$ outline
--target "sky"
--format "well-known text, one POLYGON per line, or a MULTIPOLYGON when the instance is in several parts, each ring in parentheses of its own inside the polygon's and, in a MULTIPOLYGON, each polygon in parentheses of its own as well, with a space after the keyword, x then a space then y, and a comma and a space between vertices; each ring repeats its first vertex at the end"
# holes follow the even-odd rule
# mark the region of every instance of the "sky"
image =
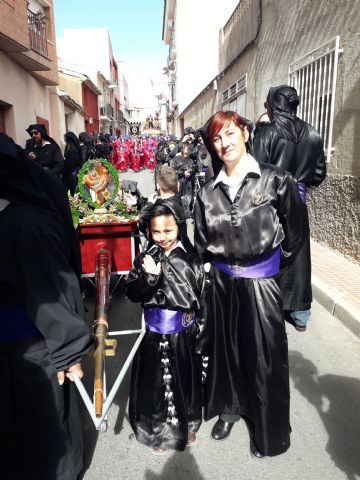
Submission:
POLYGON ((167 62, 168 48, 162 41, 163 0, 102 0, 98 1, 92 0, 54 0, 56 38, 62 37, 64 28, 108 28, 115 59, 118 63, 119 71, 123 72, 130 88, 130 97, 134 103, 148 103, 151 86, 151 79, 155 84, 164 83, 158 87, 166 92, 167 77, 162 74, 162 67, 165 67, 167 62))

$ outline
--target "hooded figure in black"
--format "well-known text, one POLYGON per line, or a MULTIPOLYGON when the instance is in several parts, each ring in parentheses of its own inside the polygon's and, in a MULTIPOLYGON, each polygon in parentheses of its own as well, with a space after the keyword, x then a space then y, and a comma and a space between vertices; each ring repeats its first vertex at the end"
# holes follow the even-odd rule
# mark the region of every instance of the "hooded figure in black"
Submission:
POLYGON ((32 150, 27 145, 28 157, 29 159, 34 161, 45 170, 49 171, 57 176, 61 176, 64 165, 64 160, 59 147, 57 143, 47 134, 45 125, 41 124, 31 124, 26 130, 34 141, 34 147, 32 150))
POLYGON ((64 152, 64 166, 62 174, 62 179, 68 191, 70 191, 71 195, 74 195, 77 186, 78 180, 77 176, 80 169, 82 165, 82 153, 79 141, 76 135, 72 132, 67 132, 64 137, 66 144, 64 152))
POLYGON ((0 134, 0 296, 0 380, 1 386, 0 409, 5 412, 1 445, 2 459, 2 472, 4 477, 16 480, 31 479, 75 480, 82 467, 82 437, 75 389, 65 376, 72 372, 82 375, 80 360, 89 348, 91 339, 84 319, 84 311, 79 282, 81 271, 78 242, 74 230, 69 206, 63 183, 55 176, 50 175, 32 161, 25 158, 25 152, 4 134, 0 134))
POLYGON ((95 152, 93 141, 89 135, 85 132, 81 132, 79 135, 79 140, 81 152, 81 165, 82 165, 87 161, 94 158, 95 152))
POLYGON ((167 149, 167 144, 168 142, 164 139, 162 139, 159 143, 156 150, 156 166, 165 164, 167 161, 168 150, 167 149))
POLYGON ((99 134, 98 137, 95 147, 95 158, 103 158, 107 160, 109 159, 112 150, 112 146, 110 144, 107 136, 103 134, 99 134))
MULTIPOLYGON (((319 186, 326 177, 326 165, 322 141, 320 136, 313 127, 296 116, 299 99, 295 88, 285 85, 281 86, 270 88, 267 98, 266 105, 271 123, 264 125, 255 137, 254 142, 255 158, 260 162, 268 163, 279 166, 292 174, 297 181, 303 204, 303 214, 305 227, 309 232, 309 224, 307 208, 305 203, 306 189, 319 186)), ((279 280, 283 296, 283 308, 288 319, 294 322, 297 330, 304 331, 309 318, 312 299, 311 274, 310 237, 308 241, 291 261, 284 261, 279 280)))
POLYGON ((130 422, 138 441, 152 448, 155 453, 163 453, 165 449, 184 450, 186 446, 194 443, 202 419, 201 378, 201 359, 195 352, 195 344, 198 331, 203 325, 200 303, 205 281, 202 266, 195 252, 186 250, 182 242, 180 225, 184 220, 181 212, 175 203, 168 200, 159 200, 149 212, 149 229, 153 244, 148 250, 137 257, 125 285, 125 293, 133 302, 141 302, 144 309, 146 333, 133 362, 129 406, 130 422))

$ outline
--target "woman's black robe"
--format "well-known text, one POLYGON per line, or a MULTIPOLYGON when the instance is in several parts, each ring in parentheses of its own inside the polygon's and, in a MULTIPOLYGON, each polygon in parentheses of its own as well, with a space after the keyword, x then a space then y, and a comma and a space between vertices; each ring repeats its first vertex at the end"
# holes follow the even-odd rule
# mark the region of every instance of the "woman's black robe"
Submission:
POLYGON ((188 432, 196 432, 201 425, 202 413, 201 368, 201 357, 195 353, 196 336, 202 323, 202 317, 200 313, 200 300, 204 284, 204 274, 197 255, 192 251, 186 251, 181 247, 176 247, 167 257, 158 246, 154 245, 145 253, 152 256, 156 262, 161 261, 162 272, 158 276, 146 274, 142 268, 143 254, 136 258, 125 285, 125 293, 132 301, 141 302, 144 307, 159 308, 174 310, 193 311, 197 314, 196 324, 179 333, 163 335, 147 330, 139 349, 134 357, 132 369, 129 406, 129 416, 131 425, 139 442, 153 448, 185 450, 188 432), (170 345, 170 370, 172 377, 171 387, 174 394, 174 400, 179 426, 174 428, 166 421, 168 416, 161 364, 161 354, 158 344, 163 341, 165 336, 170 345))
MULTIPOLYGON (((205 420, 220 414, 235 414, 247 417, 253 423, 255 444, 264 455, 276 455, 286 451, 290 443, 288 354, 286 335, 282 312, 282 298, 275 278, 248 279, 231 277, 212 266, 210 272, 212 287, 208 300, 208 309, 213 313, 206 318, 206 326, 198 341, 203 353, 210 355, 205 394, 205 420)), ((289 174, 276 167, 260 164, 261 175, 251 172, 244 179, 234 200, 230 199, 226 185, 221 182, 214 186, 215 177, 209 180, 199 192, 195 206, 195 246, 204 261, 218 260, 224 262, 235 262, 244 265, 258 255, 265 254, 280 246, 284 257, 292 256, 302 241, 301 204, 296 183, 289 174)))

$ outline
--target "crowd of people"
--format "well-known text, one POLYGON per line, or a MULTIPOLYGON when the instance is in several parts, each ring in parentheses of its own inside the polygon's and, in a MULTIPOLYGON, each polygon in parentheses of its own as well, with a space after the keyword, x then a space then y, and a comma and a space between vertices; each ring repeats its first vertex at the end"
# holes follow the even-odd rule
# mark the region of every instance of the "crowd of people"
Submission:
POLYGON ((255 458, 282 454, 289 448, 291 431, 288 351, 285 321, 291 322, 298 331, 306 330, 311 311, 311 265, 306 191, 320 185, 326 176, 325 159, 321 138, 313 128, 296 116, 299 98, 294 88, 284 85, 270 89, 265 105, 267 110, 253 130, 253 123, 232 111, 215 113, 199 131, 186 128, 182 139, 114 139, 110 142, 90 143, 85 133, 78 139, 70 131, 66 136, 65 163, 61 160, 57 146, 40 125, 29 125, 31 139, 25 152, 3 134, 0 138, 0 238, 5 246, 0 253, 0 317, 5 327, 0 332, 0 380, 4 388, 0 401, 7 409, 14 398, 22 412, 22 423, 14 422, 15 414, 7 416, 5 425, 6 443, 5 469, 17 467, 11 478, 62 479, 75 480, 81 468, 81 441, 76 423, 76 400, 68 381, 72 374, 82 375, 81 358, 89 348, 90 336, 84 323, 80 287, 79 251, 59 173, 67 188, 74 189, 71 179, 75 167, 74 144, 84 162, 88 154, 104 156, 119 168, 124 150, 152 151, 155 164, 155 191, 140 213, 139 227, 148 240, 145 248, 135 260, 123 287, 131 301, 142 303, 147 332, 133 360, 129 406, 129 420, 138 441, 149 447, 154 454, 166 454, 168 450, 182 450, 197 443, 196 434, 203 421, 217 417, 210 436, 217 441, 226 439, 237 421, 244 419, 249 431, 250 454, 255 458), (26 382, 30 367, 37 390, 50 392, 46 408, 26 382), (24 433, 32 429, 34 422, 47 423, 39 432, 36 443, 29 441, 24 433), (194 219, 194 243, 188 238, 186 223, 188 214, 194 219), (29 463, 15 464, 17 448, 25 452, 29 463), (37 451, 46 452, 47 463, 40 463, 37 451), (41 421, 42 412, 50 410, 47 421, 41 421), (28 393, 26 403, 22 398, 23 387, 28 393), (201 186, 197 180, 204 177, 208 180, 201 186), (50 449, 55 437, 58 449, 50 449), (11 382, 11 375, 17 375, 18 382, 11 382), (53 176, 41 170, 53 170, 53 176))
POLYGON ((56 141, 48 135, 44 124, 31 124, 27 130, 31 138, 26 143, 25 149, 28 157, 44 169, 60 177, 69 192, 73 195, 76 191, 78 180, 78 174, 85 161, 101 158, 108 161, 120 172, 132 171, 137 172, 144 170, 154 171, 157 166, 165 164, 172 166, 177 172, 181 181, 181 192, 187 196, 189 204, 194 203, 196 191, 196 176, 201 176, 206 170, 209 164, 209 156, 199 130, 195 132, 192 128, 185 129, 183 139, 178 139, 173 135, 167 136, 130 136, 126 135, 117 137, 106 134, 89 134, 85 132, 80 133, 78 138, 74 132, 68 131, 64 136, 65 146, 63 155, 56 141))

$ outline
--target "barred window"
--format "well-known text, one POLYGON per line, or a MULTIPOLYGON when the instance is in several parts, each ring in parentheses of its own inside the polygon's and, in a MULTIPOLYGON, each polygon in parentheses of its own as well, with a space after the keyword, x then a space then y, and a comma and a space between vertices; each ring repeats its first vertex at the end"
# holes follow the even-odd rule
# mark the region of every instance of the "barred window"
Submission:
POLYGON ((223 91, 222 98, 222 107, 223 111, 229 110, 234 111, 238 113, 242 116, 246 116, 246 102, 247 80, 247 74, 245 74, 236 82, 223 91))
POLYGON ((330 41, 293 63, 289 67, 289 84, 296 88, 300 99, 300 103, 297 114, 302 119, 312 125, 320 134, 323 140, 326 154, 326 161, 329 162, 334 149, 332 143, 333 124, 335 104, 336 85, 339 54, 343 51, 340 48, 340 37, 338 36, 330 41))

